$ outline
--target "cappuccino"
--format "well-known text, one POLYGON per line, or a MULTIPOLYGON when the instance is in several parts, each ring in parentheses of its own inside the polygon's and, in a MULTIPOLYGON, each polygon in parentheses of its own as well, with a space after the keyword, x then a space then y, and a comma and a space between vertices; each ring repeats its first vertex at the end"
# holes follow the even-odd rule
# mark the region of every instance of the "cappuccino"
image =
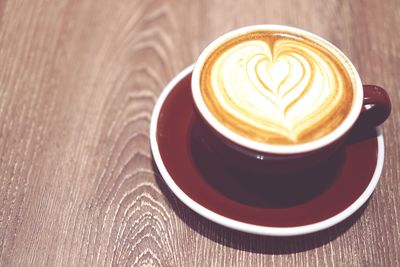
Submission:
POLYGON ((353 74, 349 69, 347 59, 325 45, 300 34, 279 31, 255 31, 236 36, 228 40, 213 50, 204 63, 200 75, 200 87, 201 95, 207 108, 216 120, 235 133, 250 140, 267 144, 278 145, 301 144, 313 141, 326 136, 340 126, 351 110, 355 93, 355 84, 353 74))

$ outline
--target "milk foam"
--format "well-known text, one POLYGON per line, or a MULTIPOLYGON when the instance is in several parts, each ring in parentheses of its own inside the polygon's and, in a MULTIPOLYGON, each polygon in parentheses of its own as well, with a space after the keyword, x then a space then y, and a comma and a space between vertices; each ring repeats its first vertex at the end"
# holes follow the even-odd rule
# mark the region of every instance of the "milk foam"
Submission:
POLYGON ((277 143, 300 143, 315 139, 328 133, 338 126, 348 112, 351 105, 352 91, 349 87, 349 80, 334 57, 314 44, 309 43, 292 38, 277 38, 275 35, 273 39, 251 39, 242 41, 216 52, 210 59, 209 66, 205 66, 202 76, 202 94, 205 101, 213 115, 235 132, 258 141, 277 143))

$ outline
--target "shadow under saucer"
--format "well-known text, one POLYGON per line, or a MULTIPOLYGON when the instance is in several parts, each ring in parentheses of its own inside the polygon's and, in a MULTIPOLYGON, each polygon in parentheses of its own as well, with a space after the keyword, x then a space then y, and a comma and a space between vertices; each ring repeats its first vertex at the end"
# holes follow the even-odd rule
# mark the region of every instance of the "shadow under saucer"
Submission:
POLYGON ((182 203, 171 191, 165 183, 155 163, 153 161, 153 169, 156 176, 156 181, 161 191, 164 195, 176 215, 191 229, 202 236, 225 246, 254 253, 282 255, 301 252, 317 248, 326 244, 334 240, 347 231, 355 224, 369 204, 368 200, 361 208, 348 218, 342 222, 330 228, 317 232, 299 236, 280 237, 256 235, 242 232, 222 226, 207 219, 201 216, 182 203))

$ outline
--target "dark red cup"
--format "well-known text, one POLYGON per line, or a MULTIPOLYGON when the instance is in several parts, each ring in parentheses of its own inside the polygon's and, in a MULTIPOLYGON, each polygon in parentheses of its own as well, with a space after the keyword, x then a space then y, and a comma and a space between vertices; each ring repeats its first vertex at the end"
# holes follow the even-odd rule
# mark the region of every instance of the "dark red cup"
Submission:
POLYGON ((213 41, 201 54, 194 67, 191 84, 195 108, 198 119, 196 123, 194 133, 196 140, 205 146, 209 146, 210 150, 214 152, 217 159, 231 167, 245 173, 282 175, 291 174, 307 170, 328 159, 336 150, 340 148, 351 132, 356 129, 361 130, 366 127, 376 127, 387 119, 391 111, 391 104, 387 93, 383 88, 373 85, 362 85, 358 72, 347 57, 335 46, 320 37, 308 32, 291 27, 274 25, 257 25, 239 29, 228 33, 213 41), (347 68, 354 78, 354 99, 349 113, 342 124, 330 133, 319 139, 304 144, 286 145, 264 144, 239 135, 224 126, 223 122, 217 120, 208 109, 202 97, 200 85, 200 79, 202 68, 209 55, 219 46, 228 40, 242 34, 261 30, 289 32, 298 35, 305 36, 332 51, 345 60, 347 68))

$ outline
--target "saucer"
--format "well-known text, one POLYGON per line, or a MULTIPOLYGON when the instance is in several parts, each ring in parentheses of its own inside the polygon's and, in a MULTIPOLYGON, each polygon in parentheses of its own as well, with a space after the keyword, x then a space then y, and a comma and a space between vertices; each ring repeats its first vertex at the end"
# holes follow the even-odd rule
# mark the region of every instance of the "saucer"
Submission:
POLYGON ((368 200, 377 184, 383 167, 384 153, 384 143, 382 133, 375 128, 352 132, 344 147, 333 156, 325 165, 282 183, 270 182, 274 179, 253 179, 245 174, 238 174, 221 164, 208 148, 197 143, 195 138, 196 120, 190 86, 193 65, 188 67, 171 80, 161 94, 155 106, 151 119, 150 140, 153 157, 159 171, 167 186, 182 202, 197 213, 214 222, 236 230, 260 235, 279 236, 290 236, 306 234, 326 229, 344 220, 356 211, 368 200))

